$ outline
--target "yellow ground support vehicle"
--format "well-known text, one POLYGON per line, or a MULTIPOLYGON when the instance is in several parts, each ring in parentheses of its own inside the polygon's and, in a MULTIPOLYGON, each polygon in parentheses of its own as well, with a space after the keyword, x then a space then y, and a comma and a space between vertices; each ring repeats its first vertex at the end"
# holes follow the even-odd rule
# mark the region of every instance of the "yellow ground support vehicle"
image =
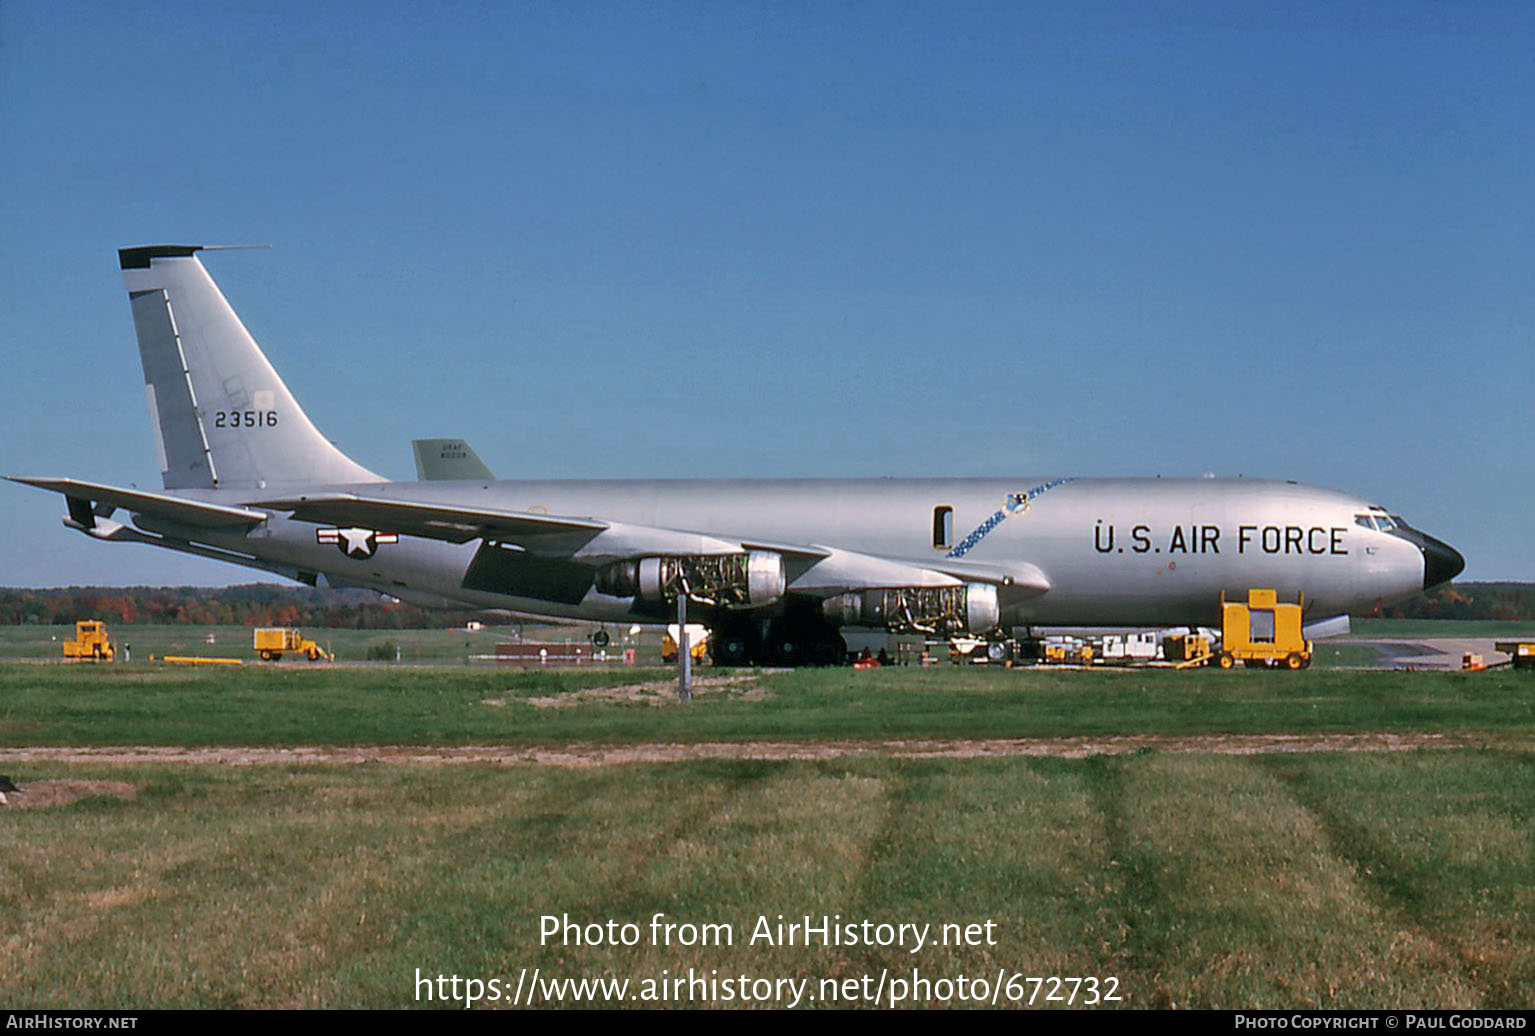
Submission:
POLYGON ((1517 641, 1495 642, 1495 649, 1500 652, 1511 656, 1511 663, 1515 669, 1526 669, 1535 668, 1535 642, 1517 641))
POLYGON ((1309 667, 1312 656, 1312 643, 1304 638, 1302 617, 1303 599, 1297 604, 1278 603, 1276 590, 1250 588, 1246 604, 1227 602, 1222 594, 1223 628, 1221 650, 1216 657, 1216 664, 1229 670, 1239 662, 1249 666, 1280 666, 1293 670, 1309 667))
POLYGON ((1092 664, 1094 656, 1092 645, 1074 641, 1047 641, 1041 645, 1039 660, 1045 664, 1078 665, 1084 666, 1092 664))
POLYGON ((304 654, 312 661, 323 659, 334 662, 334 656, 320 648, 316 642, 304 638, 299 630, 282 628, 255 628, 254 633, 254 647, 262 661, 276 661, 281 659, 284 653, 304 654))
POLYGON ((1207 664, 1212 655, 1210 638, 1200 634, 1181 634, 1163 638, 1164 658, 1176 668, 1187 668, 1207 664))
MULTIPOLYGON (((709 631, 704 625, 689 623, 687 627, 690 654, 695 663, 702 663, 708 659, 709 631)), ((677 660, 677 624, 669 624, 661 644, 661 657, 663 664, 675 664, 677 660)))
POLYGON ((77 661, 113 661, 115 657, 115 648, 107 632, 105 623, 99 620, 77 621, 74 640, 63 642, 63 652, 66 660, 77 661))

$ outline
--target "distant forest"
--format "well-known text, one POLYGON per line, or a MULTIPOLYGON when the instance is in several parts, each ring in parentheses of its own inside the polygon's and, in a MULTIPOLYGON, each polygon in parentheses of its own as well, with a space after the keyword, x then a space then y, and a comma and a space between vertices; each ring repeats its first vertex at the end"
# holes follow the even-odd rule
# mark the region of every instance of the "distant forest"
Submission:
POLYGON ((435 610, 390 602, 369 591, 324 589, 263 584, 252 584, 220 588, 196 587, 77 587, 46 589, 0 588, 0 625, 47 624, 69 625, 89 618, 124 624, 273 626, 348 629, 417 629, 459 626, 472 619, 491 624, 514 621, 467 609, 462 611, 435 610))
MULTIPOLYGON (((69 624, 86 619, 102 619, 123 624, 283 626, 348 629, 417 629, 459 626, 472 619, 494 624, 516 621, 471 610, 453 611, 427 609, 385 600, 368 591, 318 589, 261 583, 221 588, 187 587, 78 587, 47 589, 0 589, 0 625, 69 624)), ((1535 583, 1469 582, 1448 585, 1384 612, 1385 617, 1498 620, 1535 620, 1535 583)))
POLYGON ((1505 582, 1464 582, 1442 586, 1402 604, 1385 610, 1383 616, 1393 618, 1421 618, 1520 621, 1535 620, 1535 583, 1505 582))

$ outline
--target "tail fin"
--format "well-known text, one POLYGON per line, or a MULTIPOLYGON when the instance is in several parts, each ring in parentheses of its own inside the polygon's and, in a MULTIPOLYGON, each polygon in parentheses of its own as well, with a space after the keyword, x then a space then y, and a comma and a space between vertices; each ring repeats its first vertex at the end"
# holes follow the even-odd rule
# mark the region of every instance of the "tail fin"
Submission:
POLYGON ((425 439, 412 441, 418 481, 451 480, 493 480, 494 476, 469 444, 464 439, 425 439))
POLYGON ((349 459, 313 426, 195 255, 202 246, 151 246, 119 250, 120 264, 131 303, 144 373, 155 445, 165 488, 262 488, 279 485, 381 481, 380 477, 349 459))

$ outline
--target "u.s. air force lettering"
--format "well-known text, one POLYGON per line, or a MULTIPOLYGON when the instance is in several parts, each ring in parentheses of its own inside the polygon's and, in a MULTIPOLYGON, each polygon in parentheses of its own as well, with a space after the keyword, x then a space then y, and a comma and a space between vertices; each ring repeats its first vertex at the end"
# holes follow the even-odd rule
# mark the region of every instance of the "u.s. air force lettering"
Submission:
POLYGON ((1221 525, 1209 524, 1174 525, 1170 530, 1158 530, 1148 524, 1136 524, 1130 528, 1128 538, 1118 538, 1115 524, 1099 520, 1094 527, 1094 545, 1097 552, 1104 554, 1132 552, 1138 554, 1221 554, 1223 540, 1228 550, 1237 554, 1304 555, 1348 556, 1344 542, 1346 526, 1238 525, 1235 536, 1228 535, 1221 525))

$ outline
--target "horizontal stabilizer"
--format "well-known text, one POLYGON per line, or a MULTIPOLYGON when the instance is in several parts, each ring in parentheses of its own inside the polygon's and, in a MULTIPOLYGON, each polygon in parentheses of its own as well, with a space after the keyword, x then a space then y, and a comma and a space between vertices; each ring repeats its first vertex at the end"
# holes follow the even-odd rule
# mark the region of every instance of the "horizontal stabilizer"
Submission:
POLYGON ((76 524, 89 528, 91 523, 80 520, 92 514, 88 508, 77 508, 76 503, 91 504, 106 508, 105 512, 94 512, 105 518, 114 508, 122 508, 134 513, 157 516, 189 526, 219 529, 250 527, 267 520, 268 514, 244 508, 214 504, 160 494, 69 479, 6 476, 12 481, 64 494, 71 502, 70 513, 76 524))
POLYGON ((1316 640, 1348 635, 1351 631, 1350 616, 1345 614, 1308 623, 1303 627, 1302 636, 1307 639, 1316 640))

